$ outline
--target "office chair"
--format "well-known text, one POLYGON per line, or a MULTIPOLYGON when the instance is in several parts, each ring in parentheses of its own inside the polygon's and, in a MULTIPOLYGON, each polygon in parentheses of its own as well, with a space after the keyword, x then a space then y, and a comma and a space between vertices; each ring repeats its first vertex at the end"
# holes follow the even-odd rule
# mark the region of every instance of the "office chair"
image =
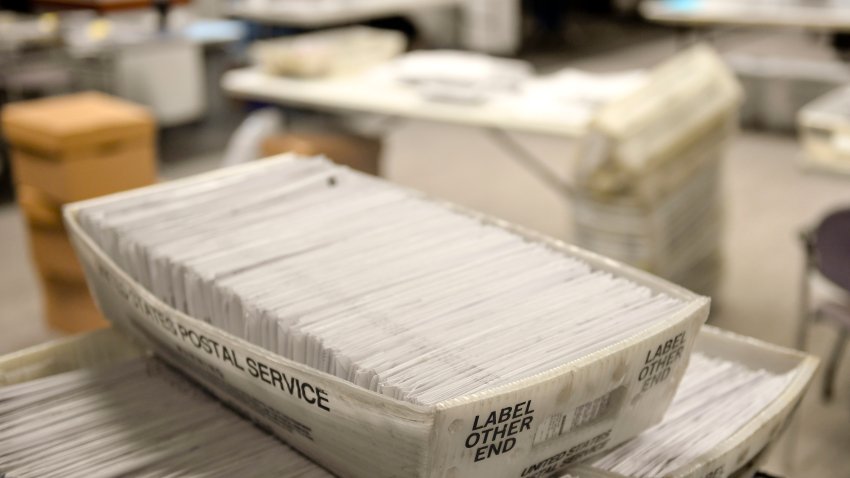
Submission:
POLYGON ((809 325, 816 321, 827 321, 838 328, 838 337, 827 361, 822 388, 822 397, 826 400, 831 399, 837 370, 850 333, 850 207, 832 212, 822 219, 816 227, 803 233, 802 237, 805 253, 805 270, 801 281, 800 302, 800 315, 797 338, 797 347, 801 349, 805 348, 809 325), (846 293, 839 301, 831 300, 811 307, 811 281, 813 273, 817 273, 846 293))

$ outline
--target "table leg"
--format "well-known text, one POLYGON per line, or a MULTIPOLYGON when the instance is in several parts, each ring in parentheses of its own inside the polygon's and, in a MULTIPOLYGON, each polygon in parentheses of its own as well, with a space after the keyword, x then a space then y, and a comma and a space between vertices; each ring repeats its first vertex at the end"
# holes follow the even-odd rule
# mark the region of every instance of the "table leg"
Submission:
POLYGON ((516 161, 568 202, 573 196, 573 190, 572 185, 562 179, 549 167, 539 158, 512 138, 509 134, 502 130, 493 128, 486 129, 492 139, 516 161))

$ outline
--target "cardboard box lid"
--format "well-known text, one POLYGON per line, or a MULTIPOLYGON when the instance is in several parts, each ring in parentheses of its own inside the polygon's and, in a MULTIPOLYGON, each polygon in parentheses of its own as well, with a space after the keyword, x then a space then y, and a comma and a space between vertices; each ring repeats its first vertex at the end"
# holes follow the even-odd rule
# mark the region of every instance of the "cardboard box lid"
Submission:
POLYGON ((11 145, 51 153, 111 142, 153 133, 155 124, 153 117, 147 109, 136 104, 96 92, 86 92, 77 94, 13 103, 4 108, 2 112, 2 127, 7 140, 11 145))

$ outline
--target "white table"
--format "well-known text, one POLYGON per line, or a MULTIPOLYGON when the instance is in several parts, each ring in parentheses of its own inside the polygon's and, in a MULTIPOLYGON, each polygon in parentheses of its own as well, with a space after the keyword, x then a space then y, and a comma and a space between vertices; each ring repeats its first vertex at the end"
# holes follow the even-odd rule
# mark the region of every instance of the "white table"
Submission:
POLYGON ((527 132, 574 139, 583 134, 594 111, 586 105, 560 105, 544 92, 538 96, 533 95, 534 84, 530 85, 532 93, 521 95, 505 95, 480 104, 463 105, 428 101, 412 88, 395 81, 387 66, 380 66, 357 75, 326 79, 295 79, 268 75, 255 68, 233 70, 223 75, 222 86, 227 93, 237 98, 265 101, 275 104, 304 107, 325 111, 373 114, 405 119, 413 119, 484 128, 499 145, 530 171, 560 194, 567 197, 571 195, 571 186, 567 183, 543 161, 514 141, 508 132, 527 132))
POLYGON ((651 21, 688 27, 713 26, 776 28, 789 27, 832 32, 850 32, 850 3, 833 0, 667 0, 650 0, 642 3, 640 8, 642 16, 651 21))
POLYGON ((329 79, 298 79, 268 75, 255 68, 248 68, 233 70, 225 74, 222 81, 225 91, 236 97, 268 101, 274 103, 301 106, 325 110, 369 113, 457 124, 545 134, 573 138, 583 134, 589 117, 577 108, 574 115, 565 115, 564 109, 552 107, 549 111, 541 110, 539 104, 529 105, 526 97, 515 96, 493 99, 485 103, 469 105, 428 101, 412 88, 397 83, 386 68, 378 67, 361 74, 329 79))
POLYGON ((453 7, 459 4, 462 0, 313 0, 309 1, 269 0, 258 2, 246 0, 238 0, 228 8, 227 13, 230 17, 243 19, 265 24, 304 28, 317 28, 366 21, 384 17, 407 14, 418 10, 453 7))

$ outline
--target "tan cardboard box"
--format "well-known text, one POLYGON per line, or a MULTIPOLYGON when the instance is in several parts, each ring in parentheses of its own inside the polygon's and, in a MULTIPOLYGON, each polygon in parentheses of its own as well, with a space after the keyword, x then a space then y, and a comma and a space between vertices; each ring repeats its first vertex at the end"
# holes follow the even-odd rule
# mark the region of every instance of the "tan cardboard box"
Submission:
POLYGON ((78 153, 70 160, 58 160, 19 149, 12 149, 12 164, 15 183, 35 187, 54 200, 61 203, 76 201, 152 184, 156 181, 155 153, 149 140, 122 143, 120 148, 106 152, 90 151, 86 154, 78 153))
POLYGON ((2 114, 2 127, 7 140, 11 146, 14 177, 17 183, 34 187, 59 203, 69 202, 155 183, 156 170, 155 137, 155 124, 152 116, 143 107, 98 93, 82 93, 72 95, 15 103, 4 108, 2 114))
POLYGON ((368 174, 379 175, 380 171, 380 165, 381 141, 350 134, 332 133, 289 133, 269 137, 263 142, 262 151, 264 157, 291 152, 306 156, 323 155, 337 163, 368 174))
POLYGON ((108 326, 108 324, 98 310, 89 292, 85 282, 78 283, 49 279, 42 279, 42 285, 44 300, 44 315, 49 326, 70 333, 75 333, 93 330, 108 326))
POLYGON ((16 188, 17 201, 27 221, 32 227, 53 228, 63 228, 61 210, 61 204, 52 200, 51 198, 36 188, 25 184, 19 184, 16 188))
POLYGON ((82 284, 85 284, 85 275, 78 259, 64 228, 47 228, 30 225, 28 233, 30 240, 29 244, 32 260, 41 277, 47 280, 57 280, 82 284))
POLYGON ((69 282, 83 283, 85 279, 84 273, 72 247, 66 231, 62 222, 61 205, 55 202, 36 188, 21 184, 16 189, 18 203, 26 220, 28 226, 29 248, 34 265, 42 278, 59 280, 69 282))
POLYGON ((88 92, 77 94, 13 103, 3 109, 2 117, 3 131, 12 147, 22 146, 41 151, 44 155, 53 157, 97 145, 106 145, 130 139, 152 138, 155 131, 154 119, 146 109, 138 105, 100 93, 88 92))

